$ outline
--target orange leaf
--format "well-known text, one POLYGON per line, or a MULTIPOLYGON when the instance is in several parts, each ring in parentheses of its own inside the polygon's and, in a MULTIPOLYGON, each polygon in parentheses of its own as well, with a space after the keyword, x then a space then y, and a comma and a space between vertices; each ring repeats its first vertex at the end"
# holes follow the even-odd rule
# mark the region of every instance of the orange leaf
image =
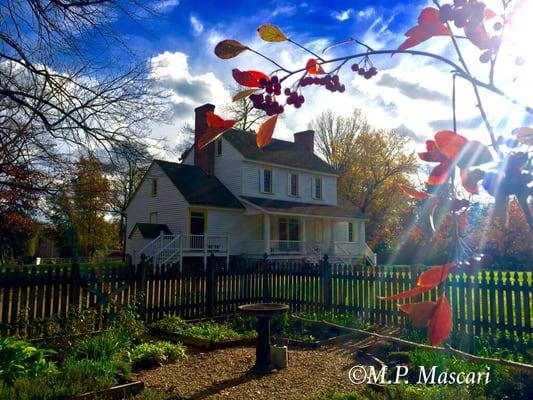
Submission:
POLYGON ((321 65, 314 59, 309 59, 306 65, 306 69, 309 74, 315 75, 324 74, 325 72, 321 65))
POLYGON ((259 128, 256 139, 256 144, 258 148, 262 148, 268 145, 270 142, 274 131, 278 116, 278 113, 265 121, 259 128))
POLYGON ((453 323, 452 322, 452 314, 450 306, 447 299, 444 295, 441 295, 438 300, 428 326, 428 334, 431 345, 435 346, 439 346, 443 341, 447 339, 452 330, 453 323))
POLYGON ((487 20, 491 19, 498 16, 497 15, 496 12, 489 8, 485 8, 484 13, 484 19, 487 20))
POLYGON ((200 139, 197 144, 198 149, 201 149, 210 143, 218 138, 224 133, 229 130, 235 125, 236 121, 234 120, 224 120, 219 116, 210 111, 206 113, 206 120, 207 128, 206 132, 200 139))
POLYGON ((414 327, 418 328, 422 328, 427 327, 428 323, 432 316, 436 305, 436 303, 431 301, 423 301, 425 302, 410 303, 399 305, 400 310, 408 315, 411 322, 414 327))
POLYGON ((378 299, 386 301, 408 298, 420 295, 432 289, 433 288, 427 287, 418 286, 408 290, 391 296, 385 297, 377 296, 378 299))
POLYGON ((232 75, 236 82, 243 86, 250 87, 260 87, 259 81, 262 79, 268 80, 269 78, 267 75, 259 71, 241 71, 236 68, 232 70, 232 75))
POLYGON ((426 199, 432 197, 430 194, 413 188, 407 185, 402 184, 398 184, 399 188, 408 195, 414 198, 419 199, 426 199))
POLYGON ((462 136, 452 131, 448 131, 440 131, 435 134, 435 141, 438 147, 443 154, 450 160, 455 160, 461 153, 463 147, 467 144, 468 140, 462 136))
POLYGON ((520 127, 522 128, 517 128, 512 131, 512 133, 516 135, 516 138, 519 143, 529 146, 533 146, 533 129, 529 127, 520 127))
POLYGON ((417 286, 422 287, 426 287, 432 289, 438 285, 446 280, 449 273, 456 265, 452 263, 448 263, 440 266, 436 266, 429 269, 423 272, 419 277, 417 281, 417 286))
POLYGON ((222 59, 229 59, 235 57, 246 50, 248 48, 236 40, 229 39, 221 41, 217 44, 214 51, 217 56, 222 59))

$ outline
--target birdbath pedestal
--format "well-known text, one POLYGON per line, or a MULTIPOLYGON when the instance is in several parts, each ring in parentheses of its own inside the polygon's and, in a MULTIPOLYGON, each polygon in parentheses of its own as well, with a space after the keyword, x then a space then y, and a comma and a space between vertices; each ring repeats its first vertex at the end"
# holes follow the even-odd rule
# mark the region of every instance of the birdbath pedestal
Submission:
POLYGON ((271 337, 270 332, 270 321, 273 315, 283 313, 289 310, 289 306, 285 304, 271 303, 256 303, 238 306, 238 310, 242 313, 255 316, 258 320, 257 331, 256 362, 253 371, 257 373, 267 373, 274 370, 271 363, 270 344, 271 337))

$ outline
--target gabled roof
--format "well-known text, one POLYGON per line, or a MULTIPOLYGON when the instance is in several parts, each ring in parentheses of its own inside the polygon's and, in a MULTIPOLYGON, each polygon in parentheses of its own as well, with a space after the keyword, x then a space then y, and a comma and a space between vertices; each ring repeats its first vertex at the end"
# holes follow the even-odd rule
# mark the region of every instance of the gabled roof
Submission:
POLYGON ((172 233, 166 224, 141 223, 136 223, 132 229, 128 237, 131 238, 136 228, 138 229, 142 236, 146 239, 153 239, 159 236, 162 231, 165 234, 172 234, 172 233))
POLYGON ((247 159, 297 168, 325 173, 332 174, 338 174, 338 172, 331 166, 315 154, 300 148, 293 142, 277 139, 272 139, 269 145, 261 149, 257 148, 256 141, 257 134, 233 129, 222 136, 229 142, 247 159))
POLYGON ((243 199, 267 211, 274 212, 291 214, 324 216, 346 218, 365 218, 361 212, 360 209, 347 200, 339 197, 337 206, 308 203, 295 202, 265 198, 261 198, 244 196, 239 196, 243 199))
POLYGON ((160 160, 153 160, 159 166, 189 203, 195 205, 199 205, 228 208, 241 209, 245 208, 237 198, 214 176, 206 174, 203 169, 197 166, 176 163, 160 160))

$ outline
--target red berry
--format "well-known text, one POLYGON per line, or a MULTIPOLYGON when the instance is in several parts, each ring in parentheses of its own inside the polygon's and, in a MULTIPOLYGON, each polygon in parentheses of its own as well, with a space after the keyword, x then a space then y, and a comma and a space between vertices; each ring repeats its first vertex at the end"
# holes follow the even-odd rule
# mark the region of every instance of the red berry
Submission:
POLYGON ((490 50, 488 50, 486 51, 480 55, 479 60, 482 63, 486 63, 490 62, 491 58, 491 54, 492 54, 490 50))
POLYGON ((493 29, 497 31, 499 31, 503 28, 503 24, 501 22, 497 22, 493 25, 493 29))
POLYGON ((355 72, 357 72, 359 68, 359 65, 356 63, 355 63, 351 66, 351 70, 355 72))

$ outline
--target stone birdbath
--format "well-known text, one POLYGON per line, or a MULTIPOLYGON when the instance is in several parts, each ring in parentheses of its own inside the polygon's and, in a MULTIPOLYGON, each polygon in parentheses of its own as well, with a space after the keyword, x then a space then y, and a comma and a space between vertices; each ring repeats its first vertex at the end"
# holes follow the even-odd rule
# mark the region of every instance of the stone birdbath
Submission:
POLYGON ((270 330, 270 321, 272 316, 286 312, 289 308, 289 306, 285 304, 273 303, 252 303, 254 304, 249 304, 238 306, 239 311, 242 313, 254 316, 258 319, 257 332, 256 363, 252 371, 259 373, 265 373, 272 372, 274 369, 271 362, 270 343, 271 339, 270 330))

